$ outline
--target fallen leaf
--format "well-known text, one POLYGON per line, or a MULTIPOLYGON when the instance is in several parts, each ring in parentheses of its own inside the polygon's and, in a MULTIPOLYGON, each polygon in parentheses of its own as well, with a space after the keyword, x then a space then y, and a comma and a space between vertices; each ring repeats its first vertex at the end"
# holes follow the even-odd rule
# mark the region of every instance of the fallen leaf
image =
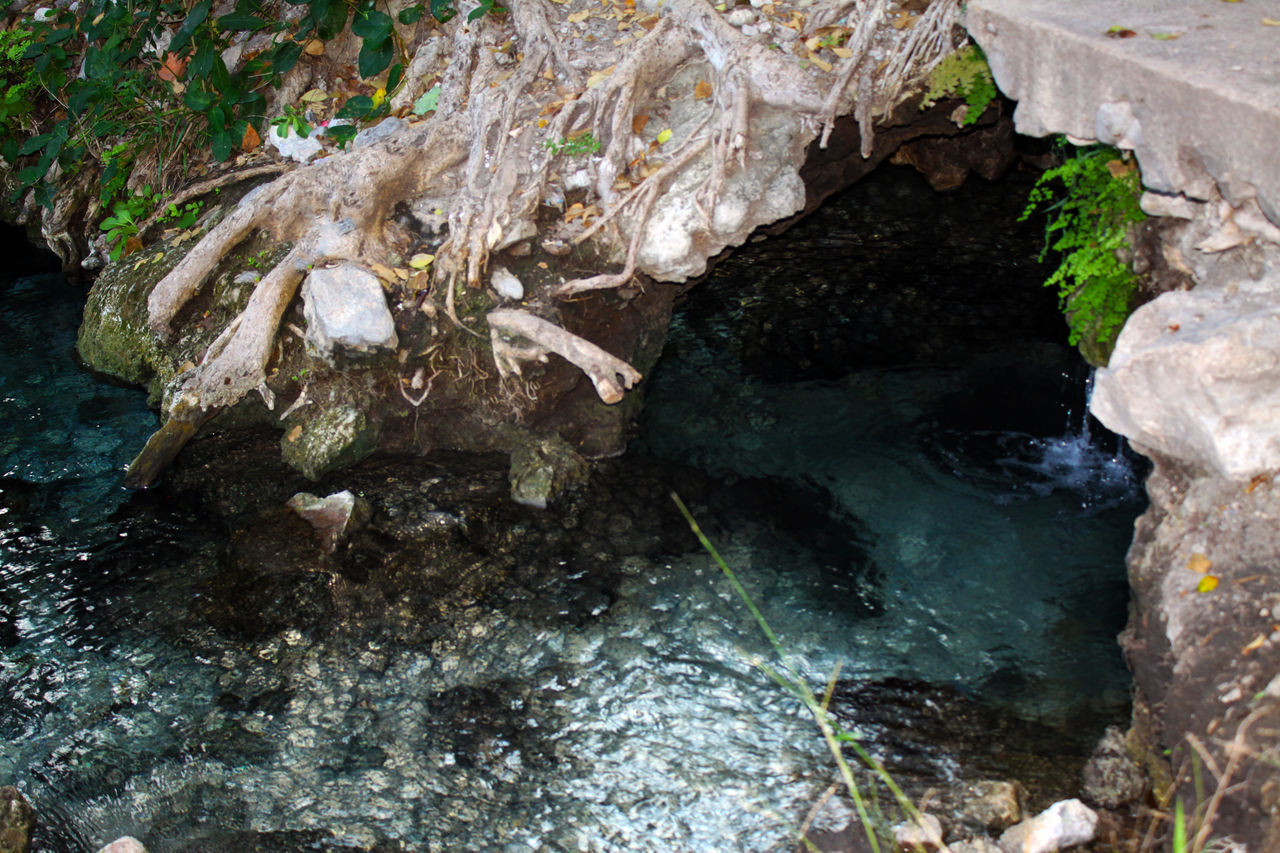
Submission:
POLYGON ((1203 553, 1193 553, 1188 561, 1187 568, 1192 571, 1203 574, 1213 565, 1209 558, 1203 553))
POLYGON ((1241 655, 1247 655, 1261 647, 1266 641, 1266 634, 1258 634, 1254 639, 1241 648, 1241 655))
POLYGON ((647 123, 650 117, 648 113, 644 113, 633 116, 632 126, 633 132, 639 134, 643 129, 647 123))
POLYGON ((696 100, 707 99, 712 95, 713 89, 712 85, 708 82, 704 80, 700 80, 695 84, 694 91, 694 97, 696 100))
POLYGON ((1260 474, 1253 477, 1248 485, 1245 489, 1245 493, 1251 493, 1259 487, 1269 482, 1271 478, 1271 474, 1260 474))
POLYGON ((241 141, 241 149, 246 152, 252 152, 261 145, 261 137, 252 125, 247 125, 241 141))
POLYGON ((313 103, 322 102, 329 99, 329 94, 319 88, 313 88, 300 96, 299 100, 305 103, 313 103))
POLYGON ((1119 179, 1136 170, 1136 165, 1133 163, 1127 163, 1119 159, 1112 159, 1106 163, 1106 168, 1113 178, 1119 179))
POLYGON ((610 66, 609 68, 595 72, 589 76, 586 85, 588 89, 593 88, 608 79, 613 72, 616 66, 610 66))
POLYGON ((374 272, 376 276, 384 281, 393 282, 397 279, 393 270, 389 266, 376 262, 370 263, 370 269, 374 272))
POLYGON ((425 270, 434 260, 434 255, 425 253, 419 253, 412 256, 408 263, 411 268, 417 270, 425 270))
POLYGON ((831 72, 833 69, 833 65, 815 55, 811 54, 808 58, 813 64, 825 72, 831 72))
POLYGON ((302 425, 298 424, 293 427, 286 436, 286 440, 291 443, 296 441, 302 435, 302 425))
POLYGON ((1103 34, 1110 38, 1117 39, 1125 39, 1134 37, 1138 34, 1130 29, 1118 25, 1114 25, 1107 30, 1103 34))
POLYGON ((912 14, 905 10, 900 12, 891 22, 892 27, 899 30, 913 27, 920 20, 920 16, 912 14))
POLYGON ((673 131, 669 128, 660 132, 657 136, 656 140, 658 144, 663 145, 671 139, 673 135, 673 131))
POLYGON ((1207 575, 1199 581, 1196 587, 1196 591, 1200 593, 1206 593, 1214 591, 1219 584, 1219 579, 1215 576, 1211 575, 1207 575))
POLYGON ((1273 19, 1269 18, 1263 18, 1261 22, 1265 26, 1280 27, 1280 20, 1273 19))
POLYGON ((583 10, 583 11, 572 13, 567 18, 568 22, 576 24, 584 22, 590 16, 590 10, 583 10))
POLYGON ((834 47, 830 49, 838 57, 846 59, 852 58, 853 52, 851 49, 843 47, 834 47))
POLYGON ((324 54, 324 42, 319 39, 311 39, 303 48, 303 52, 311 56, 318 56, 324 54))
POLYGON ((410 276, 410 270, 406 268, 398 267, 393 269, 395 276, 402 281, 407 281, 410 276))
POLYGON ((1158 32, 1150 34, 1152 38, 1158 40, 1173 40, 1178 38, 1183 34, 1179 32, 1158 32))

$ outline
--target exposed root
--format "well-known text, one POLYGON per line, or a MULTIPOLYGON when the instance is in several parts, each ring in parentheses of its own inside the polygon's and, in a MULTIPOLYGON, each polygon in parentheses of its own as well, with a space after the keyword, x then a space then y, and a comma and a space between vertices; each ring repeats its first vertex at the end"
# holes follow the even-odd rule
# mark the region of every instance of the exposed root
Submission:
POLYGON ((579 368, 590 378, 600 399, 607 404, 619 403, 627 390, 643 378, 631 365, 561 327, 523 311, 511 309, 499 309, 488 314, 495 362, 501 376, 521 375, 521 362, 534 360, 545 361, 548 352, 554 352, 579 368))
POLYGON ((152 230, 166 213, 171 205, 179 207, 194 199, 202 197, 219 189, 247 181, 279 174, 289 169, 293 164, 285 162, 269 163, 224 173, 216 177, 188 186, 166 201, 165 205, 151 214, 138 226, 138 237, 145 241, 152 230))

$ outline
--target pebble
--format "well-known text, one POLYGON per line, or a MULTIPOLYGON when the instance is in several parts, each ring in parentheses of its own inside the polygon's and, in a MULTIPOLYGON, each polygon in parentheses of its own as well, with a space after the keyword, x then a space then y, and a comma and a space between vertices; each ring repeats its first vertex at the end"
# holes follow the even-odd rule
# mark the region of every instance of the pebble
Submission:
POLYGON ((1077 799, 1057 802, 1035 817, 1015 825, 1002 834, 999 841, 999 846, 1003 853, 1051 853, 1092 840, 1096 831, 1098 815, 1077 799))
POLYGON ((728 14, 728 21, 732 26, 741 27, 753 23, 755 19, 755 13, 749 9, 741 8, 736 8, 728 14))

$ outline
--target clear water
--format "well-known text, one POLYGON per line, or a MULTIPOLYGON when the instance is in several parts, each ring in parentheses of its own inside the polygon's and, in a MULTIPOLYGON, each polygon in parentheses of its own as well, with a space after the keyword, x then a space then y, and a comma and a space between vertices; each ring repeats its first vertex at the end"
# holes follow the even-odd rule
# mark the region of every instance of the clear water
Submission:
MULTIPOLYGON (((465 604, 436 638, 409 640, 390 628, 298 614, 238 632, 207 616, 238 595, 247 614, 281 590, 325 590, 342 581, 317 575, 280 580, 263 564, 263 585, 221 593, 230 534, 199 510, 120 490, 119 471, 155 424, 139 392, 97 384, 73 365, 76 295, 38 278, 5 284, 0 326, 4 491, 0 499, 0 782, 15 780, 41 810, 43 850, 90 850, 129 832, 154 850, 787 850, 795 843, 790 831, 833 778, 822 744, 800 708, 753 664, 770 652, 715 566, 700 551, 609 558, 599 570, 547 559, 545 577, 573 569, 568 587, 548 581, 465 604)), ((908 358, 868 355, 834 371, 806 364, 773 374, 741 346, 743 312, 691 308, 674 326, 666 359, 650 378, 640 451, 692 466, 714 479, 713 496, 755 495, 757 511, 721 514, 713 535, 805 675, 817 685, 841 665, 841 695, 866 693, 885 679, 946 689, 1052 731, 1075 730, 1083 742, 1123 708, 1129 685, 1114 642, 1126 602, 1122 560, 1138 505, 1136 478, 1126 458, 1067 412, 1080 407, 1082 375, 1063 347, 1039 339, 908 358)), ((823 253, 872 254, 866 228, 836 229, 825 223, 823 253)), ((853 701, 840 714, 889 759, 896 743, 853 701)), ((401 495, 373 494, 387 517, 436 499, 428 478, 401 495)), ((918 204, 892 183, 872 185, 860 203, 882 207, 918 204)), ((928 750, 929 773, 964 774, 964 759, 941 747, 928 750)), ((900 249, 906 232, 887 218, 879 233, 900 249)), ((875 326, 865 333, 880 341, 910 339, 875 326)), ((589 539, 593 521, 569 530, 569 541, 589 539)), ((777 274, 767 254, 743 266, 777 274)), ((848 814, 835 809, 817 821, 836 827, 848 814)))

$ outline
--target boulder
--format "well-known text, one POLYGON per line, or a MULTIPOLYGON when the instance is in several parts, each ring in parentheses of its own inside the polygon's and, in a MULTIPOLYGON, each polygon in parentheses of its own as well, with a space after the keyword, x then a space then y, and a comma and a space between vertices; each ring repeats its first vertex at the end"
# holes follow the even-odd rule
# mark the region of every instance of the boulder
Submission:
POLYGON ((33 809, 18 790, 12 786, 2 786, 0 790, 0 853, 28 853, 31 849, 31 838, 36 823, 33 809))
POLYGON ((340 346, 361 352, 377 349, 394 349, 398 344, 394 320, 388 308, 381 283, 373 273, 353 263, 345 262, 311 270, 303 286, 304 314, 307 326, 306 341, 310 348, 326 359, 332 360, 335 347, 340 346))
POLYGON ((1055 803, 1035 817, 1017 824, 1009 829, 1000 837, 999 846, 1003 853, 1052 853, 1093 840, 1099 816, 1076 798, 1055 803))
POLYGON ((376 448, 381 432, 380 425, 369 418, 357 403, 351 402, 327 408, 313 415, 308 408, 305 414, 295 414, 286 422, 289 427, 281 440, 282 456, 285 462, 311 480, 317 480, 326 473, 361 460, 376 448))
POLYGON ((1263 281, 1237 287, 1166 293, 1136 311, 1125 324, 1108 367, 1098 371, 1090 410, 1107 426, 1144 448, 1178 460, 1200 471, 1240 481, 1280 467, 1280 327, 1275 321, 1280 283, 1263 281))
POLYGON ((371 512, 368 503, 347 490, 322 498, 307 492, 296 493, 286 504, 312 526, 323 549, 331 554, 370 517, 371 512))

